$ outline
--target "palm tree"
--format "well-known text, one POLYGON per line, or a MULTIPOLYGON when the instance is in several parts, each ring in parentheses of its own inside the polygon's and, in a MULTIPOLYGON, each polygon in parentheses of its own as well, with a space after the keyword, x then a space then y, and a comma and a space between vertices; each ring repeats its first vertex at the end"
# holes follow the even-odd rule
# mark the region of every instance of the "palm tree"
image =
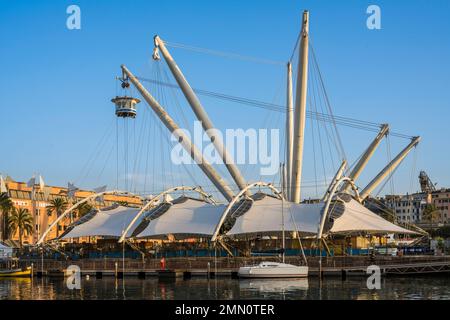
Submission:
MULTIPOLYGON (((51 200, 49 205, 47 207, 47 214, 50 215, 53 213, 56 213, 57 218, 66 210, 68 206, 68 202, 63 198, 56 198, 52 200, 51 200)), ((56 237, 59 237, 59 223, 57 223, 56 228, 56 237)))
POLYGON ((18 230, 19 234, 19 239, 20 247, 22 247, 23 237, 24 234, 27 235, 31 234, 33 230, 33 218, 27 209, 21 208, 18 209, 14 208, 11 212, 11 214, 8 219, 8 227, 12 235, 18 230))
POLYGON ((76 210, 77 212, 77 217, 80 218, 82 217, 91 211, 94 207, 90 204, 86 202, 79 205, 76 210))
POLYGON ((0 224, 2 226, 2 230, 0 230, 2 234, 2 240, 6 240, 8 236, 9 233, 8 228, 8 216, 14 207, 14 206, 11 200, 8 195, 8 193, 4 192, 6 193, 0 193, 0 208, 1 218, 2 220, 0 224))

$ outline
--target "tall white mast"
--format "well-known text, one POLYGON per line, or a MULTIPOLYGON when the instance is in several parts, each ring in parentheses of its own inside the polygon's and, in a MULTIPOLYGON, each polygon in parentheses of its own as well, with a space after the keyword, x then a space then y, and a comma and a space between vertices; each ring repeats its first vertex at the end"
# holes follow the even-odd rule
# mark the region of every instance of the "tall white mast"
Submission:
POLYGON ((203 155, 191 141, 187 135, 178 126, 154 97, 150 94, 130 71, 123 65, 121 67, 123 72, 129 79, 140 93, 165 126, 168 128, 171 133, 175 133, 177 136, 184 149, 189 152, 192 158, 211 181, 228 201, 232 200, 234 196, 232 191, 224 180, 220 176, 203 156, 203 155))
POLYGON ((388 164, 360 193, 360 200, 362 201, 366 199, 369 195, 386 177, 392 173, 395 168, 399 165, 408 154, 420 141, 420 137, 414 137, 408 145, 388 164))
POLYGON ((304 10, 303 15, 299 54, 298 72, 297 76, 296 91, 294 123, 294 139, 292 173, 291 183, 292 187, 291 201, 295 203, 300 203, 301 197, 302 160, 303 160, 304 137, 306 114, 306 103, 307 91, 308 69, 309 27, 309 12, 304 10))
POLYGON ((154 41, 155 47, 160 49, 163 56, 182 91, 199 121, 201 121, 203 128, 208 135, 211 141, 218 152, 230 174, 241 191, 246 187, 246 182, 238 168, 235 164, 233 159, 229 154, 220 136, 214 134, 216 131, 212 122, 209 118, 200 101, 189 84, 173 58, 170 54, 159 36, 155 36, 154 41))
POLYGON ((287 167, 286 169, 287 173, 286 178, 287 176, 286 182, 285 182, 287 186, 285 191, 286 199, 290 201, 292 189, 291 184, 292 172, 293 150, 293 132, 294 126, 293 121, 293 104, 292 81, 292 66, 290 62, 288 62, 287 67, 287 98, 286 105, 287 109, 286 116, 286 153, 287 167))

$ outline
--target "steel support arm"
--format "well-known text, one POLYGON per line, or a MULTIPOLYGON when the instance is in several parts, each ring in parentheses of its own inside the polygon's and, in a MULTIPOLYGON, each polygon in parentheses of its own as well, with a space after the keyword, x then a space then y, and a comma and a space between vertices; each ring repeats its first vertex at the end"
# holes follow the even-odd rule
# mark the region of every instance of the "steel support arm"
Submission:
POLYGON ((227 201, 231 201, 233 199, 234 195, 232 191, 228 185, 221 177, 207 160, 203 156, 203 155, 191 141, 187 135, 180 128, 168 114, 155 98, 149 93, 132 73, 123 65, 121 67, 124 73, 137 89, 152 109, 163 123, 169 130, 173 134, 178 138, 178 140, 186 151, 188 151, 190 155, 200 168, 221 193, 227 201))
POLYGON ((360 194, 361 201, 365 200, 376 187, 396 168, 403 160, 408 154, 420 141, 420 137, 414 137, 408 145, 388 164, 369 184, 364 188, 360 194))
POLYGON ((203 127, 224 163, 227 169, 240 190, 243 190, 246 186, 246 182, 231 156, 229 154, 220 136, 216 134, 216 130, 213 124, 197 96, 189 84, 178 66, 172 56, 171 56, 164 43, 159 36, 155 36, 154 41, 155 46, 160 49, 163 56, 171 71, 197 118, 201 122, 203 127))
MULTIPOLYGON (((372 142, 361 157, 360 159, 351 172, 348 177, 352 180, 356 181, 366 166, 384 137, 388 134, 389 130, 389 125, 384 123, 381 127, 380 131, 372 142)), ((343 189, 344 191, 348 191, 351 187, 349 183, 345 183, 343 189)))

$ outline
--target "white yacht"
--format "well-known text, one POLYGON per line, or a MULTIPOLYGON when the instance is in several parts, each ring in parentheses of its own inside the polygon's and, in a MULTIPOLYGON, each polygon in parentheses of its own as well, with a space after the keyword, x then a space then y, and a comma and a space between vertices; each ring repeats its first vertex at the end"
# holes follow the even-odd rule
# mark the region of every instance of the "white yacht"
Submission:
POLYGON ((297 266, 289 264, 284 263, 270 262, 261 262, 259 265, 253 266, 240 267, 238 271, 238 276, 244 278, 299 278, 308 276, 308 266, 297 266))

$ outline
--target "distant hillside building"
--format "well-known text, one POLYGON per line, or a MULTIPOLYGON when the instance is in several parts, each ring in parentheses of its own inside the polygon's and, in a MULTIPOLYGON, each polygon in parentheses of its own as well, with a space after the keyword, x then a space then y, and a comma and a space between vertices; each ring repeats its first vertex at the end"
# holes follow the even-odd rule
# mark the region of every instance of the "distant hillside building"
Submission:
POLYGON ((449 208, 450 204, 450 189, 448 189, 442 188, 442 189, 434 191, 431 194, 431 199, 430 203, 432 203, 440 213, 439 221, 437 222, 445 224, 449 222, 450 214, 449 208))
POLYGON ((398 195, 386 195, 382 200, 386 207, 392 210, 395 215, 397 221, 404 223, 414 223, 414 224, 422 222, 423 217, 422 214, 428 202, 429 204, 431 197, 424 193, 414 193, 416 194, 398 195))

